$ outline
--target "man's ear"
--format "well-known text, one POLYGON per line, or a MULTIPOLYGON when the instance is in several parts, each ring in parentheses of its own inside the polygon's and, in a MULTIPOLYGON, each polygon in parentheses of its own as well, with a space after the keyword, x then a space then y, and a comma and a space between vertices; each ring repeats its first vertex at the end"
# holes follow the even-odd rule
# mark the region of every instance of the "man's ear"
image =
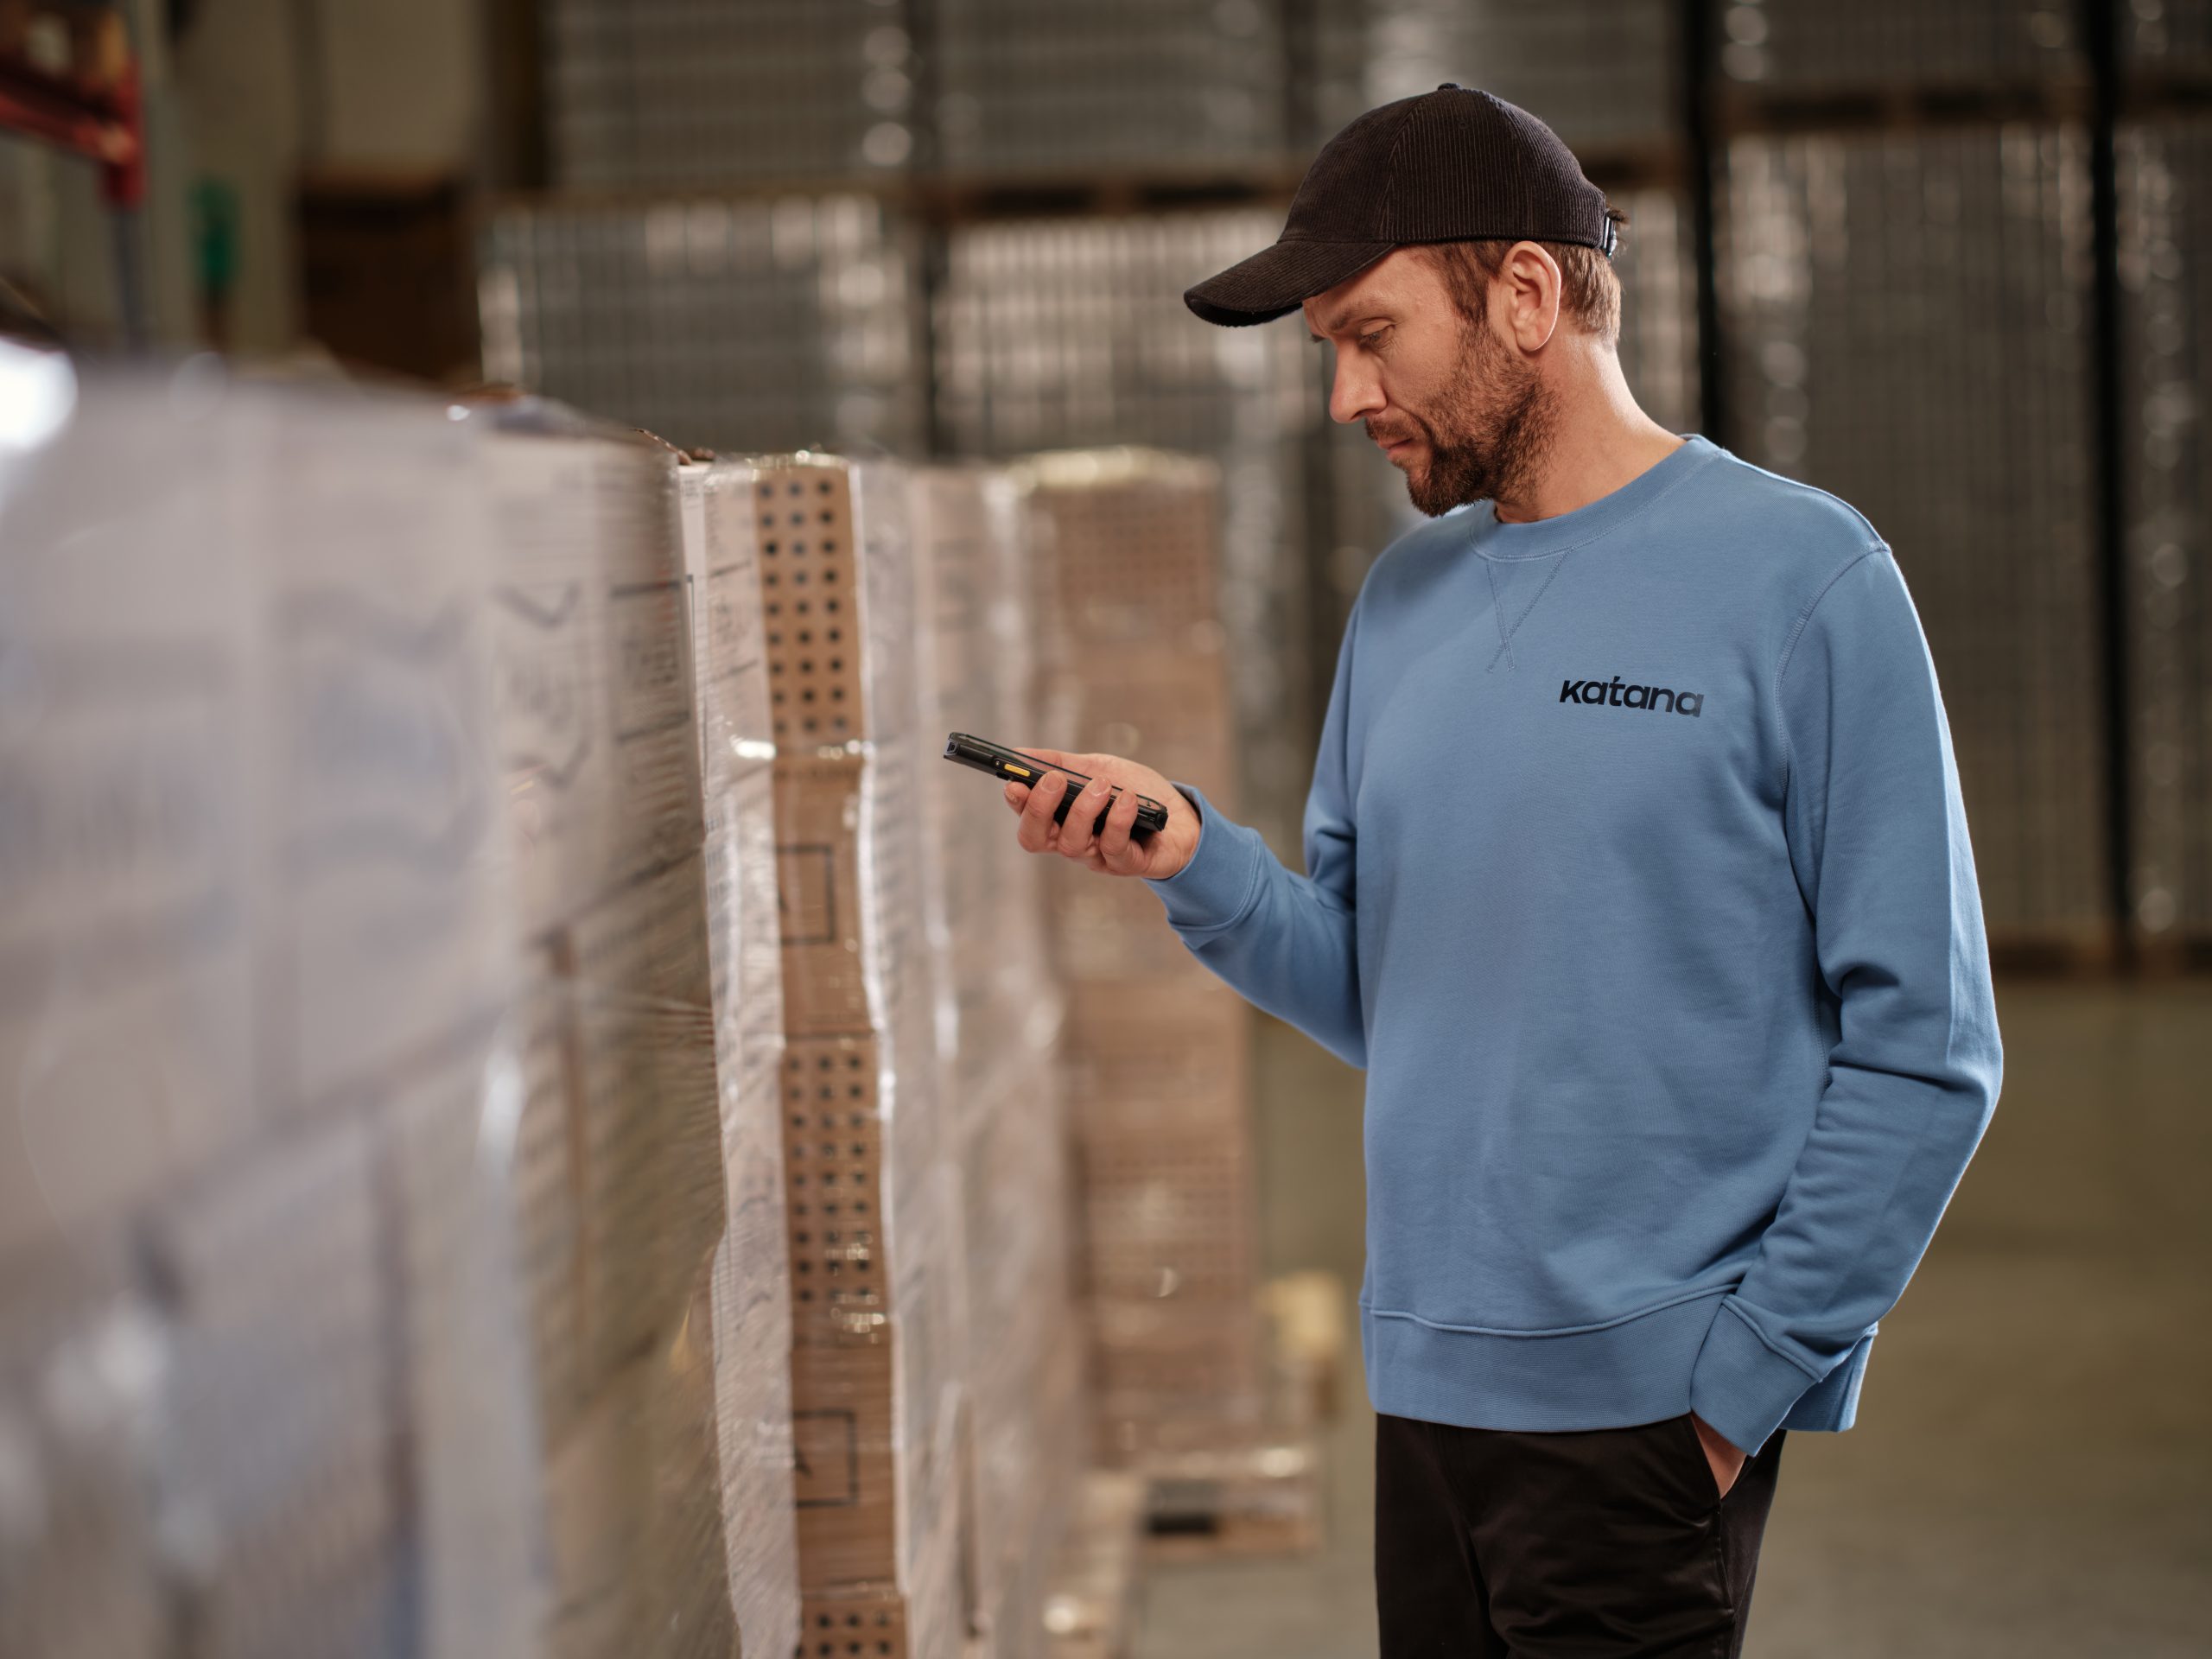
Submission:
POLYGON ((1533 241, 1522 241, 1509 251, 1500 274, 1503 280, 1497 285, 1505 296, 1507 336, 1524 352, 1541 351, 1557 330, 1563 298, 1563 276, 1551 255, 1533 241))

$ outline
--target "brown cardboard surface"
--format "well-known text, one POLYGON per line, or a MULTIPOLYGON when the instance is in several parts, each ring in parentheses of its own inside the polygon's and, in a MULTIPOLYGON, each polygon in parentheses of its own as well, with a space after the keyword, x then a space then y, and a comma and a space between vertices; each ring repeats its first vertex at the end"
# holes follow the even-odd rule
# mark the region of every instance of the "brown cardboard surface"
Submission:
POLYGON ((874 1038, 792 1039, 786 1049, 783 1065, 785 1165, 795 1340, 798 1346, 843 1346, 882 1336, 893 1311, 887 1226, 891 1193, 887 1186, 879 1095, 880 1046, 874 1038))
POLYGON ((1082 1135, 1141 1135, 1160 1129, 1186 1135, 1203 1129, 1235 1138, 1248 1134, 1252 1008, 1210 974, 1198 984, 1180 973, 1166 981, 1084 983, 1069 1000, 1065 1046, 1065 1068, 1075 1122, 1082 1135))
POLYGON ((861 1588, 847 1592, 811 1592, 803 1600, 798 1659, 909 1659, 907 1599, 893 1590, 861 1588))
POLYGON ((1128 1300, 1222 1300, 1250 1294, 1257 1280, 1253 1151, 1249 1135, 1200 1129, 1192 1133, 1084 1136, 1077 1151, 1084 1192, 1088 1292, 1097 1298, 1128 1300))
POLYGON ((862 652, 861 556, 852 469, 834 457, 768 461, 757 465, 752 482, 776 741, 791 751, 843 743, 868 731, 862 652))
POLYGON ((775 767, 776 852, 781 930, 785 1030, 792 1037, 864 1033, 870 1028, 864 890, 861 884, 860 796, 867 761, 859 758, 779 757, 775 767))
POLYGON ((894 1580, 898 1538, 898 1466, 893 1417, 893 1355, 890 1336, 849 1347, 805 1344, 793 1352, 793 1421, 802 1582, 809 1587, 894 1580))

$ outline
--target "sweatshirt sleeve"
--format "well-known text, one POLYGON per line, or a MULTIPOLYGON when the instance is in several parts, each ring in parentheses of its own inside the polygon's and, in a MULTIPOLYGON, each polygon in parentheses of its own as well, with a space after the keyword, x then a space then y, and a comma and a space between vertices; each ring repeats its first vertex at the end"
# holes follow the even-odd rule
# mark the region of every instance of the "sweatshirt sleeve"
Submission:
POLYGON ((1988 1123, 2001 1087, 2001 1053, 1976 876, 1946 715, 1920 620, 1891 550, 1878 543, 1837 574, 1815 601, 1777 668, 1776 686, 1788 759, 1783 827, 1797 884, 1814 920, 1819 976, 1838 1003, 1839 1034, 1813 1124, 1752 1264, 1718 1313, 1692 1372, 1691 1408, 1735 1446, 1755 1454, 1806 1390, 1826 1376, 1898 1300, 1988 1123))
POLYGON ((1357 972, 1355 922, 1355 831, 1349 782, 1347 727, 1358 607, 1346 626, 1302 827, 1307 875, 1294 875, 1278 860, 1256 830, 1227 818, 1193 785, 1174 781, 1201 814, 1200 838, 1191 861, 1173 876, 1147 882, 1165 904, 1168 921, 1200 962, 1255 1006, 1287 1021, 1354 1067, 1366 1065, 1365 1029, 1357 972))

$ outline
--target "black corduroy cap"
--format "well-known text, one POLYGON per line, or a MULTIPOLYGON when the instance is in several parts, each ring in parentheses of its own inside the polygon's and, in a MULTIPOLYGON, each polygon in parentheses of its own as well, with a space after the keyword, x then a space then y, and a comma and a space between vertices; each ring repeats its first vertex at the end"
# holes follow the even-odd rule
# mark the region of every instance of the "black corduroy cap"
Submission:
POLYGON ((1611 257, 1618 240, 1604 193, 1587 180, 1571 151, 1541 120, 1492 94, 1446 83, 1436 91, 1382 105, 1358 117, 1325 146, 1303 179, 1276 244, 1186 290, 1185 303, 1202 320, 1230 327, 1259 323, 1286 315, 1403 245, 1475 239, 1538 240, 1592 246, 1611 257))

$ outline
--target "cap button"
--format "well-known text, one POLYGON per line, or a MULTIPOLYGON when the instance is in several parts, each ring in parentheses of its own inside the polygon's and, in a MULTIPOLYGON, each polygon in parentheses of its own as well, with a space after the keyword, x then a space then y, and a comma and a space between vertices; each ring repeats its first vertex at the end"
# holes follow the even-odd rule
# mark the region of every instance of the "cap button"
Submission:
POLYGON ((1447 91, 1465 90, 1458 84, 1447 82, 1440 85, 1435 90, 1441 91, 1447 91))

